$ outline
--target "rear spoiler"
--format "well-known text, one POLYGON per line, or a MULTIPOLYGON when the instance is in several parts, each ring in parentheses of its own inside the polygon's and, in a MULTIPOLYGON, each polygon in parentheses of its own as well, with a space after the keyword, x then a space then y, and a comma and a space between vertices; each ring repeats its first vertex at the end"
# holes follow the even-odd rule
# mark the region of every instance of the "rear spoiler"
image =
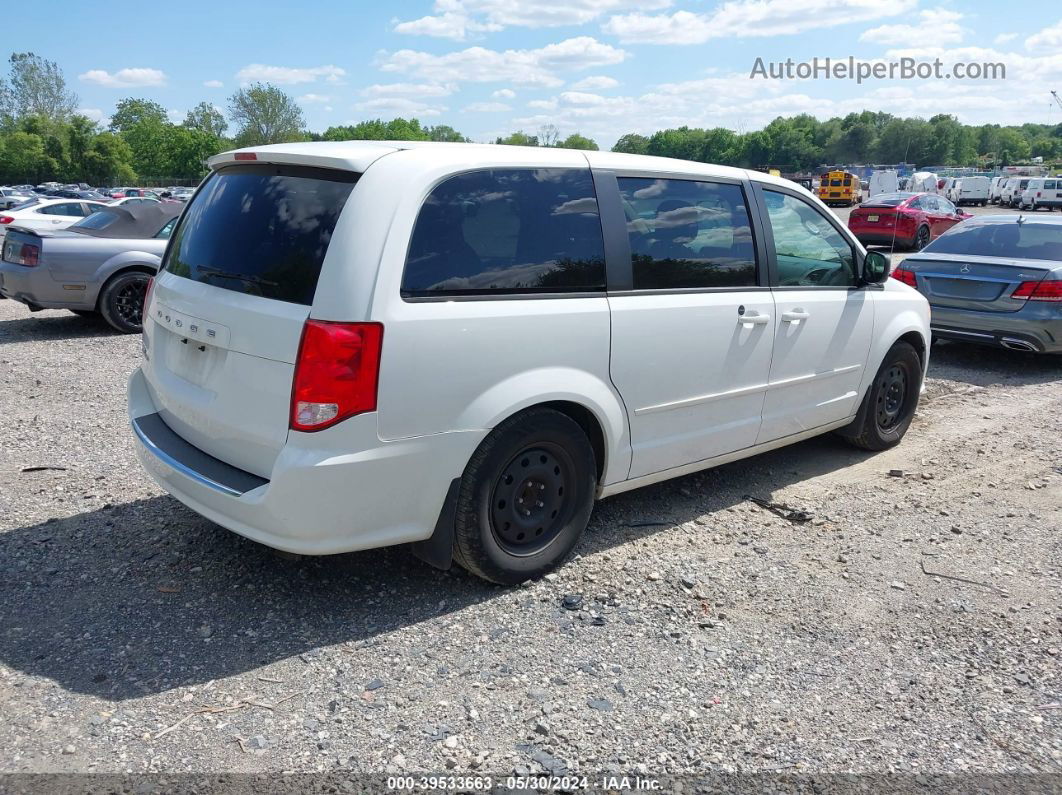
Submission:
POLYGON ((398 146, 381 142, 355 141, 351 142, 314 142, 270 145, 223 152, 208 159, 207 164, 211 170, 239 163, 260 163, 305 166, 363 173, 376 159, 399 150, 398 146))

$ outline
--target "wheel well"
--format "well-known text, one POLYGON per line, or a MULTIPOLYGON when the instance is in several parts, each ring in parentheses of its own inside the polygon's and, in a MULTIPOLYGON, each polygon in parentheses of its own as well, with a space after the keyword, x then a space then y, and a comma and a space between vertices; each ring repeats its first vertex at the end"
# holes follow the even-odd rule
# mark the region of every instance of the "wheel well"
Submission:
POLYGON ((555 410, 569 417, 581 427, 590 441, 594 453, 599 483, 604 474, 606 452, 604 432, 599 421, 592 411, 577 403, 566 401, 553 401, 537 405, 555 410))
POLYGON ((125 266, 114 272, 107 277, 101 285, 97 295, 96 307, 99 307, 100 300, 107 285, 116 278, 124 274, 132 272, 141 272, 149 276, 153 277, 157 274, 157 270, 148 265, 134 264, 133 265, 125 266))
POLYGON ((915 348, 924 369, 926 358, 926 343, 921 334, 916 331, 910 331, 900 337, 897 341, 906 342, 915 348))

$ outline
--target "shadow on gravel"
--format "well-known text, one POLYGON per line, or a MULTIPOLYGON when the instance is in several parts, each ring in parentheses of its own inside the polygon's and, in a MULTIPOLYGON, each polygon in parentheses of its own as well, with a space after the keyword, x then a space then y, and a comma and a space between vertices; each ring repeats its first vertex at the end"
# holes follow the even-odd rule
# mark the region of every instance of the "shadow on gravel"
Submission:
POLYGON ((949 341, 941 341, 934 344, 930 357, 929 377, 962 382, 977 386, 1039 384, 1062 380, 1062 354, 1038 354, 949 341))
POLYGON ((0 345, 21 342, 75 339, 79 338, 112 337, 118 335, 99 317, 82 317, 69 313, 55 314, 48 312, 47 314, 33 315, 13 320, 0 321, 0 345))
MULTIPOLYGON (((399 547, 320 558, 284 559, 193 514, 174 499, 159 496, 0 533, 0 661, 24 673, 55 680, 62 688, 111 700, 128 699, 238 674, 340 642, 362 641, 492 599, 504 591, 468 576, 456 567, 450 572, 434 571, 399 547)), ((769 498, 773 489, 845 467, 868 456, 831 437, 825 437, 716 469, 614 497, 599 504, 577 553, 586 557, 741 502, 745 493, 769 498)))

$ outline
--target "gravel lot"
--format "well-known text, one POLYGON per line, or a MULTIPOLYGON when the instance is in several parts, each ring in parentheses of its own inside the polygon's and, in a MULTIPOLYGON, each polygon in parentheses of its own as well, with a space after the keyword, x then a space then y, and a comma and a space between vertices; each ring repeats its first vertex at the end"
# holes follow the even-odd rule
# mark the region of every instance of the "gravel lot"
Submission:
POLYGON ((935 346, 926 396, 904 444, 881 455, 864 454, 829 436, 599 503, 577 557, 544 581, 508 590, 423 565, 400 549, 291 561, 208 523, 159 491, 136 465, 125 420, 124 382, 139 358, 139 341, 62 311, 31 314, 13 301, 0 301, 0 710, 1 772, 431 771, 460 773, 777 771, 1062 772, 1062 546, 1062 360, 948 344, 935 346), (812 512, 810 523, 792 523, 744 499, 749 493, 812 512))

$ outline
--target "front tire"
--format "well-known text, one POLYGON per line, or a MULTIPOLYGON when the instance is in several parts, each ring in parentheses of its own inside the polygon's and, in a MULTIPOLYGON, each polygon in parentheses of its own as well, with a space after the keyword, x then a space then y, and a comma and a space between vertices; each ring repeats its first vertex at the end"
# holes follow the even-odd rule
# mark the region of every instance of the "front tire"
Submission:
POLYGON ((920 393, 922 374, 921 360, 913 347, 907 342, 897 342, 890 348, 865 396, 853 425, 839 431, 841 435, 854 445, 866 450, 879 451, 893 447, 901 441, 913 419, 920 393))
POLYGON ((124 272, 110 279, 102 289, 99 300, 99 311, 109 325, 120 333, 140 333, 142 329, 142 317, 144 301, 147 285, 150 278, 148 274, 138 271, 124 272))
POLYGON ((568 416, 552 409, 534 408, 517 415, 502 423, 480 444, 465 469, 458 496, 455 524, 454 559, 470 573, 497 584, 512 585, 542 576, 558 566, 574 548, 590 518, 596 493, 597 471, 594 451, 583 429, 568 416))

